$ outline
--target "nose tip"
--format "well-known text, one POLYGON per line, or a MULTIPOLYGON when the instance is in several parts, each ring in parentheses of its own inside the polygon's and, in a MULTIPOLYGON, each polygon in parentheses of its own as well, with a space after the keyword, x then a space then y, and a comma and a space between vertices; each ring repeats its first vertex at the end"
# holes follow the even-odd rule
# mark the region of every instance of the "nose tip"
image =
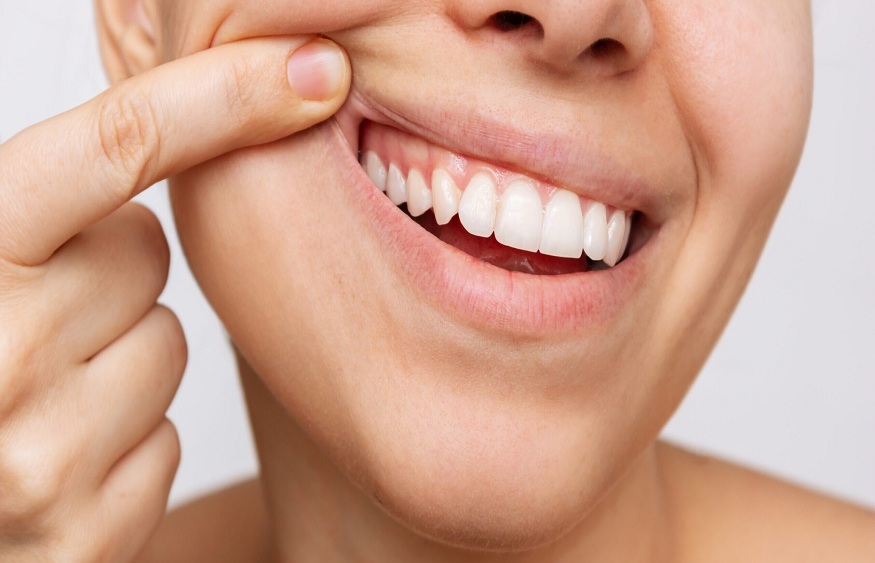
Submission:
POLYGON ((636 68, 647 57, 653 46, 653 23, 644 0, 485 0, 478 2, 458 0, 454 8, 458 23, 472 33, 498 35, 533 62, 564 72, 584 68, 602 75, 619 74, 636 68))

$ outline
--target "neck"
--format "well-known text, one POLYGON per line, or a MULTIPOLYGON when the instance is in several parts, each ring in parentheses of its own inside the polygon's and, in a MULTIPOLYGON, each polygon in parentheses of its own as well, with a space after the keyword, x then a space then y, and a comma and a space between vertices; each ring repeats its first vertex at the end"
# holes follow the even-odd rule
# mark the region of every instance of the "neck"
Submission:
POLYGON ((318 561, 328 562, 400 561, 476 563, 481 561, 514 563, 564 561, 651 563, 668 559, 668 521, 655 448, 653 443, 585 518, 558 541, 530 551, 507 553, 469 551, 431 541, 398 522, 381 509, 378 500, 362 492, 308 437, 276 400, 245 361, 240 361, 240 371, 261 465, 261 478, 271 523, 274 558, 279 563, 318 561))

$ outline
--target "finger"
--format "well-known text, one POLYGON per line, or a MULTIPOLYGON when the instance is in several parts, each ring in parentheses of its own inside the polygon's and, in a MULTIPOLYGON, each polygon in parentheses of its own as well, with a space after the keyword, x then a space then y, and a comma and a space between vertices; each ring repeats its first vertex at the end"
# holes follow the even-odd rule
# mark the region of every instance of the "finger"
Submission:
POLYGON ((28 289, 49 298, 32 299, 43 309, 38 314, 46 328, 58 332, 60 356, 77 363, 89 359, 129 329, 149 311, 157 300, 166 284, 169 265, 169 249, 159 222, 152 212, 137 203, 129 203, 73 238, 60 248, 44 267, 45 275, 38 286, 28 289))
POLYGON ((87 456, 91 466, 107 469, 135 444, 142 440, 164 416, 177 390, 185 368, 187 352, 182 328, 174 314, 167 308, 157 305, 134 327, 90 361, 76 390, 77 396, 69 403, 81 405, 90 402, 100 404, 100 415, 80 419, 81 428, 79 435, 87 437, 87 456))
POLYGON ((0 259, 28 265, 42 263, 64 242, 153 183, 205 161, 239 148, 269 142, 291 135, 332 115, 341 105, 350 85, 351 74, 345 53, 325 39, 300 37, 255 39, 224 45, 164 65, 120 84, 78 108, 26 130, 0 146, 0 259))
POLYGON ((131 561, 141 551, 165 514, 170 489, 180 460, 180 448, 178 434, 170 421, 163 419, 143 441, 120 460, 108 475, 101 490, 100 507, 101 536, 111 544, 104 547, 94 560, 109 561, 131 561))

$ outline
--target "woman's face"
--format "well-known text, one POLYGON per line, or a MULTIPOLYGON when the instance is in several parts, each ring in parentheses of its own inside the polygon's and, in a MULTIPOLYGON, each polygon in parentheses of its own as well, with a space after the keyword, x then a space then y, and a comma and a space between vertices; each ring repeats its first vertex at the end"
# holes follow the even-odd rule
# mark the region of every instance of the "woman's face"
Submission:
MULTIPOLYGON (((748 280, 801 154, 811 99, 809 4, 803 0, 703 2, 696 0, 463 1, 323 0, 157 0, 145 8, 158 20, 157 35, 165 60, 250 36, 322 33, 347 48, 354 71, 353 93, 337 118, 286 141, 233 153, 174 179, 172 196, 181 238, 193 271, 243 356, 294 420, 327 457, 398 520, 433 537, 464 543, 528 546, 556 537, 584 516, 654 438, 681 399, 717 339, 748 280), (359 163, 359 150, 396 165, 401 177, 420 172, 442 214, 460 197, 463 218, 439 227, 430 209, 415 221, 376 187, 359 163), (632 218, 626 257, 611 269, 592 261, 546 258, 468 234, 494 228, 507 244, 575 253, 582 235, 595 258, 613 216, 608 254, 622 244, 623 221, 632 218), (496 225, 490 223, 491 189, 499 200, 496 225)), ((418 180, 410 209, 429 203, 418 180)))

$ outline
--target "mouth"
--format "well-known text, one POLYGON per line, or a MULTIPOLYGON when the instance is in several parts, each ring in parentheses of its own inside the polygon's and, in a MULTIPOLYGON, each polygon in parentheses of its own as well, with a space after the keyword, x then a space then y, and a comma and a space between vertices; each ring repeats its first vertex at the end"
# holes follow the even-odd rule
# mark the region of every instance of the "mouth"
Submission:
POLYGON ((508 271, 539 275, 555 275, 577 273, 614 267, 625 253, 631 233, 633 212, 613 207, 533 177, 473 158, 459 155, 394 128, 364 120, 359 139, 359 157, 363 168, 374 185, 414 221, 437 238, 473 257, 508 271))
MULTIPOLYGON (((350 148, 354 157, 347 170, 365 214, 381 218, 373 223, 389 248, 390 260, 410 283, 406 284, 446 311, 478 328, 538 336, 550 331, 602 326, 611 320, 642 284, 660 222, 656 193, 628 175, 600 174, 594 182, 573 182, 581 168, 568 165, 569 174, 556 174, 516 164, 539 155, 522 142, 503 142, 490 154, 488 142, 465 140, 442 144, 438 118, 423 127, 371 103, 354 90, 345 107, 334 117, 339 140, 350 148), (464 146, 483 149, 464 153, 464 146)), ((437 110, 422 115, 442 115, 437 110)))

